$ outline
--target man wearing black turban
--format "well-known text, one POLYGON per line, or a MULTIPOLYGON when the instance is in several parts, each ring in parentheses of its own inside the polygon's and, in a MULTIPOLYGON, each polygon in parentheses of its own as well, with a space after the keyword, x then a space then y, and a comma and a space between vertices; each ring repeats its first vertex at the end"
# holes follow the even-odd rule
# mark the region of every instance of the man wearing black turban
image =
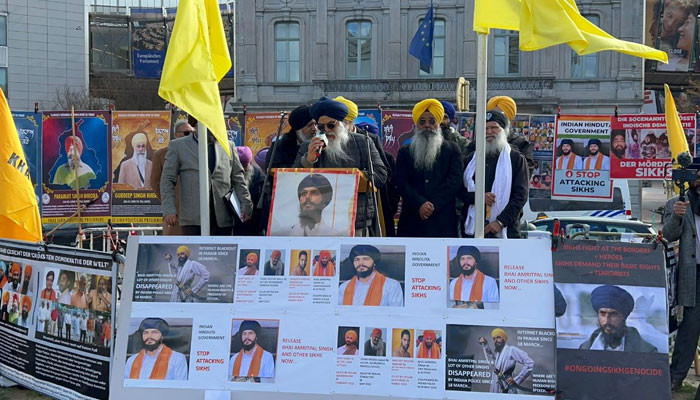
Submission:
POLYGON ((185 355, 171 349, 163 343, 163 338, 167 336, 170 328, 168 323, 160 318, 146 318, 139 324, 139 329, 135 334, 141 336, 141 351, 128 358, 125 369, 125 379, 178 380, 187 380, 188 368, 185 355))
POLYGON ((333 196, 333 190, 331 185, 327 178, 320 174, 310 174, 303 178, 298 186, 297 195, 299 202, 299 221, 295 224, 286 232, 274 232, 274 234, 282 234, 288 236, 340 236, 341 234, 322 220, 322 211, 332 202, 333 196))
POLYGON ((259 381, 259 378, 274 378, 274 359, 271 353, 265 350, 259 343, 262 331, 262 328, 259 322, 255 320, 245 320, 241 322, 238 333, 235 336, 240 336, 241 346, 240 351, 235 354, 230 358, 229 371, 229 379, 236 381, 246 381, 248 380, 259 381))
POLYGON ((588 170, 597 170, 610 171, 610 162, 609 157, 601 152, 602 143, 598 138, 594 138, 589 140, 587 146, 589 151, 589 155, 583 160, 583 169, 588 170))
POLYGON ((634 299, 630 293, 620 287, 611 285, 605 285, 595 288, 591 293, 591 302, 593 309, 597 312, 599 328, 595 330, 587 340, 580 345, 579 349, 633 352, 658 352, 657 348, 643 339, 637 329, 626 325, 626 320, 634 308, 634 299))
POLYGON ((574 140, 566 138, 561 140, 560 145, 560 151, 557 157, 556 162, 556 169, 577 170, 582 170, 582 161, 581 157, 577 155, 574 151, 574 140))

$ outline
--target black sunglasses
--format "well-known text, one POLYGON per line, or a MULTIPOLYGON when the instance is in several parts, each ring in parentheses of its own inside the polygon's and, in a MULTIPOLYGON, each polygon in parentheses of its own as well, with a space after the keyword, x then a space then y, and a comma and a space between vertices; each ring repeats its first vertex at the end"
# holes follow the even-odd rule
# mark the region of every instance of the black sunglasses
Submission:
POLYGON ((317 122, 316 126, 320 129, 318 130, 325 131, 327 127, 328 130, 333 130, 337 124, 338 122, 339 121, 335 121, 325 124, 318 124, 317 122))

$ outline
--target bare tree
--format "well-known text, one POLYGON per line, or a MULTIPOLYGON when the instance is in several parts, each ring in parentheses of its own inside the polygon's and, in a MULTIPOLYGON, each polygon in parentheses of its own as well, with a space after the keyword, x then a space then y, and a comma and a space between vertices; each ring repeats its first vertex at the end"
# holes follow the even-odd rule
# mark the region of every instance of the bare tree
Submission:
POLYGON ((56 88, 54 99, 53 109, 60 110, 69 110, 72 106, 77 110, 103 110, 109 108, 110 101, 107 99, 91 97, 87 90, 80 90, 65 86, 56 88))

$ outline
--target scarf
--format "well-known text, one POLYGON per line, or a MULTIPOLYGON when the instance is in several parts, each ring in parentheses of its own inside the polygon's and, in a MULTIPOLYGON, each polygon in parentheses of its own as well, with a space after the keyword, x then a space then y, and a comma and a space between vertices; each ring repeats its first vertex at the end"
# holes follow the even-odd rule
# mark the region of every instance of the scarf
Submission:
POLYGON ((328 262, 327 266, 324 272, 320 261, 317 261, 314 269, 313 276, 327 276, 331 277, 335 276, 335 270, 334 263, 330 261, 328 262))
MULTIPOLYGON (((469 297, 469 301, 481 301, 483 297, 483 284, 485 279, 485 275, 477 269, 475 272, 474 282, 473 282, 469 297)), ((464 299, 461 298, 464 275, 460 274, 454 288, 454 301, 461 301, 464 299)))
MULTIPOLYGON (((594 169, 599 171, 602 167, 603 159, 603 155, 599 153, 597 157, 597 158, 594 169)), ((585 170, 590 170, 591 168, 590 169, 591 156, 587 156, 589 157, 586 157, 585 170)))
MULTIPOLYGON (((570 170, 574 169, 575 160, 576 158, 575 154, 571 153, 570 152, 569 158, 566 169, 570 170)), ((557 169, 563 169, 562 167, 564 156, 560 156, 557 161, 557 169)))
MULTIPOLYGON (((375 275, 371 283, 363 305, 368 306, 379 306, 381 302, 383 293, 383 288, 386 280, 385 276, 375 271, 375 275)), ((355 275, 345 289, 343 299, 343 305, 352 305, 355 291, 358 278, 355 275)))
POLYGON ((343 354, 344 355, 354 355, 356 354, 358 349, 356 344, 353 344, 349 346, 347 345, 345 345, 346 348, 343 354))
POLYGON ((420 342, 417 358, 440 359, 440 349, 439 345, 434 341, 430 349, 428 349, 424 342, 420 342))
MULTIPOLYGON (((164 380, 168 371, 169 361, 172 354, 172 350, 164 344, 157 358, 149 379, 153 379, 164 380)), ((132 379, 139 379, 141 369, 145 352, 143 348, 135 359, 132 365, 129 377, 132 379)))
MULTIPOLYGON (((254 352, 253 357, 247 372, 247 377, 258 377, 260 372, 262 356, 263 356, 263 348, 256 344, 256 349, 254 352)), ((242 348, 236 357, 234 362, 233 377, 237 377, 241 376, 240 373, 242 358, 244 351, 242 348)))
POLYGON ((46 289, 46 288, 42 290, 40 298, 43 299, 51 301, 56 301, 56 292, 52 289, 46 289))
MULTIPOLYGON (((510 146, 506 146, 501 151, 498 158, 495 175, 492 187, 492 191, 496 197, 496 203, 492 205, 490 215, 488 218, 489 222, 494 222, 496 218, 503 210, 506 206, 510 198, 510 194, 512 183, 512 168, 510 158, 510 146)), ((476 162, 476 157, 473 157, 464 172, 464 184, 469 192, 475 192, 476 186, 474 181, 476 162)), ((468 213, 465 222, 465 233, 473 235, 475 231, 475 207, 473 204, 468 207, 468 213)), ((504 227, 498 236, 501 238, 506 238, 507 229, 504 227)))

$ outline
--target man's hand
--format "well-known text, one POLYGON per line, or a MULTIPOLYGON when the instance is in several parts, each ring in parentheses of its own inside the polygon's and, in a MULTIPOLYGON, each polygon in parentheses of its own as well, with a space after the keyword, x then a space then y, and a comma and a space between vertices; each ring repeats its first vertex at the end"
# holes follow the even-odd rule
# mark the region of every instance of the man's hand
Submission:
POLYGON ((507 378, 505 382, 509 385, 513 385, 515 382, 513 378, 512 377, 508 377, 510 378, 507 378))
POLYGON ((431 216, 434 211, 434 206, 431 202, 427 201, 423 203, 419 209, 419 215, 423 221, 427 219, 431 216))
POLYGON ((681 216, 681 217, 685 215, 687 206, 689 205, 689 201, 682 202, 680 201, 676 201, 673 206, 673 214, 677 216, 681 216))
POLYGON ((168 252, 165 256, 165 260, 168 262, 170 262, 172 259, 172 255, 169 253, 168 252))
POLYGON ((188 296, 192 295, 192 293, 193 293, 191 288, 187 288, 186 290, 185 288, 185 294, 188 296))
POLYGON ((169 214, 164 217, 164 219, 165 223, 169 226, 173 226, 177 225, 178 221, 177 215, 175 214, 169 214))
POLYGON ((491 206, 496 203, 496 198, 495 194, 491 192, 487 192, 486 194, 485 192, 485 205, 487 206, 491 206))
POLYGON ((487 343, 487 341, 485 337, 481 336, 480 336, 478 340, 479 344, 484 345, 488 344, 487 343))
POLYGON ((484 232, 485 235, 491 233, 495 234, 499 234, 502 230, 503 229, 498 220, 495 221, 490 223, 485 227, 484 232))
POLYGON ((307 160, 311 163, 315 163, 318 157, 317 156, 319 148, 325 146, 325 142, 319 137, 313 137, 308 147, 307 156, 307 160))
POLYGON ((249 221, 251 217, 247 214, 245 212, 241 212, 241 213, 240 217, 242 222, 246 222, 249 221))

